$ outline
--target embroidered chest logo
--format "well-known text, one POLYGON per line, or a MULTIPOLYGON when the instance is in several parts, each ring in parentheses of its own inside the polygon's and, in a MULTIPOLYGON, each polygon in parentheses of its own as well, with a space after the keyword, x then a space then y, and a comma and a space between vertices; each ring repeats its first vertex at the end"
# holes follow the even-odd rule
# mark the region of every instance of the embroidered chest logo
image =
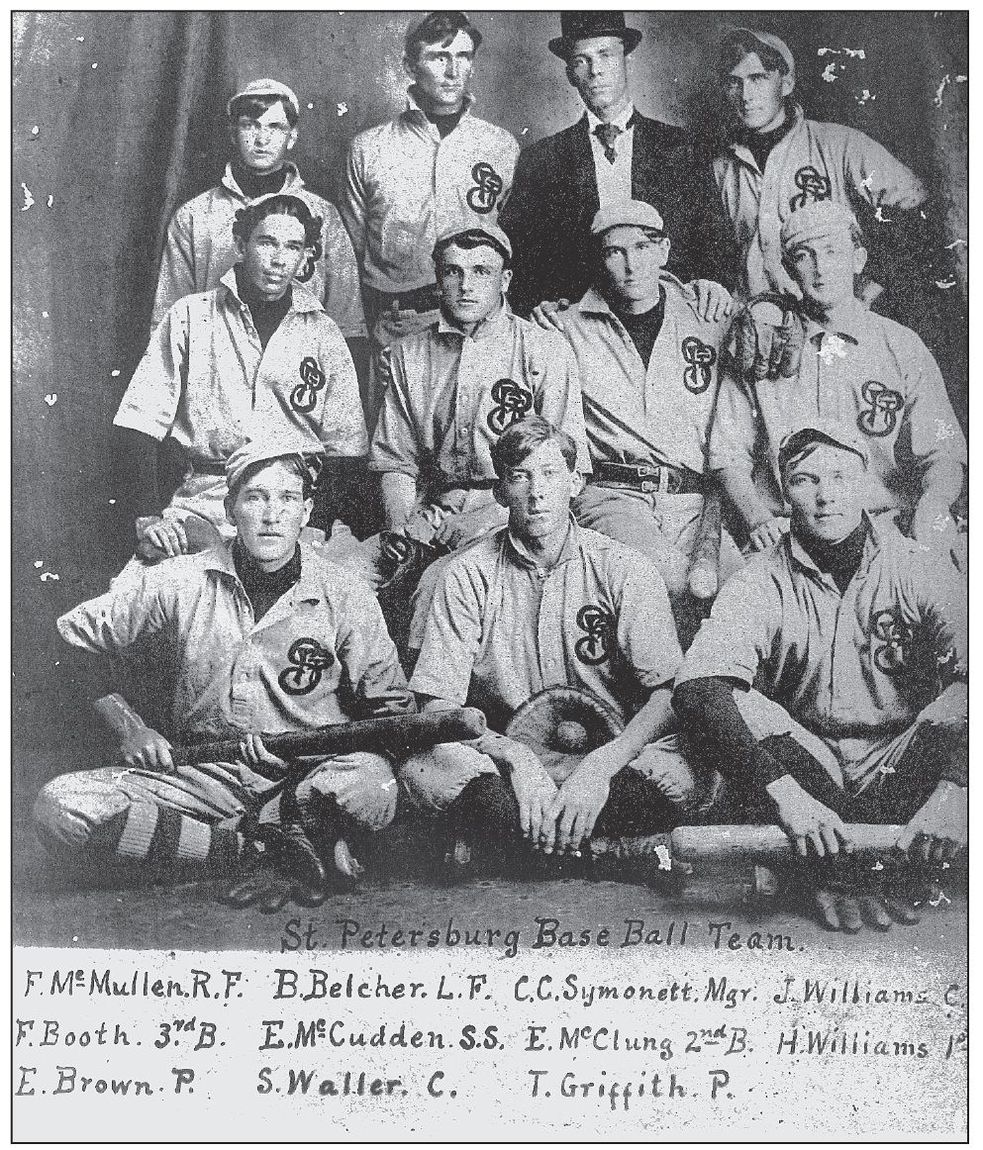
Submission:
POLYGON ((717 351, 696 337, 688 336, 682 342, 681 351, 684 361, 688 364, 683 373, 683 382, 687 390, 694 394, 701 394, 707 390, 712 380, 712 368, 717 359, 717 351))
POLYGON ((811 202, 817 202, 832 199, 831 182, 828 176, 821 175, 814 166, 808 165, 798 169, 794 178, 795 185, 799 190, 799 194, 791 197, 789 202, 792 212, 811 202))
POLYGON ((499 435, 529 412, 532 406, 532 393, 510 378, 502 378, 493 384, 490 393, 495 405, 489 412, 487 418, 487 425, 492 432, 499 435))
POLYGON ((904 399, 900 393, 875 380, 866 380, 861 389, 861 395, 869 407, 860 411, 857 418, 857 425, 862 432, 873 437, 883 437, 893 433, 897 424, 899 411, 903 408, 904 399))
POLYGON ((303 358, 300 364, 299 371, 302 382, 294 387, 290 395, 291 406, 298 412, 307 413, 313 411, 318 401, 319 395, 326 383, 326 377, 313 357, 308 356, 303 358))
POLYGON ((469 207, 478 214, 488 214, 493 210, 503 190, 503 181, 501 177, 487 161, 481 161, 474 165, 471 173, 474 184, 467 193, 466 198, 469 207))
POLYGON ((289 695, 302 695, 310 693, 319 685, 323 672, 331 666, 334 656, 313 638, 303 637, 294 641, 288 650, 287 657, 292 666, 281 671, 278 677, 278 685, 289 695))
POLYGON ((885 674, 893 675, 905 669, 913 638, 912 628, 901 618, 897 609, 886 609, 876 613, 872 620, 872 636, 881 644, 875 647, 873 656, 875 665, 885 674))
POLYGON ((577 657, 584 664, 595 666, 605 661, 610 655, 615 629, 615 622, 613 616, 602 608, 594 605, 586 605, 579 610, 576 617, 577 626, 586 634, 576 642, 574 649, 577 657))

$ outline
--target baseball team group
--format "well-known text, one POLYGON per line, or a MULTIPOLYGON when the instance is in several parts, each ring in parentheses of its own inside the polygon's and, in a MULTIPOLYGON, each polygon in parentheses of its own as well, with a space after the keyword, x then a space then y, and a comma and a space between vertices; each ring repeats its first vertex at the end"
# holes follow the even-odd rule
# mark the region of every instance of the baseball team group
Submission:
POLYGON ((178 208, 167 230, 148 345, 115 413, 115 444, 136 509, 133 557, 104 593, 61 616, 57 627, 107 685, 94 707, 120 742, 112 763, 51 779, 36 798, 35 822, 51 861, 85 883, 175 882, 227 876, 233 905, 315 904, 383 865, 393 827, 424 827, 436 874, 538 876, 591 874, 603 843, 623 842, 621 878, 633 881, 630 844, 686 824, 778 824, 791 840, 788 887, 831 930, 917 921, 921 902, 967 847, 965 440, 936 361, 917 332, 885 314, 906 285, 877 283, 860 219, 866 210, 916 222, 932 193, 915 173, 862 131, 808 119, 795 99, 796 59, 774 33, 730 27, 717 47, 716 72, 729 129, 711 149, 688 131, 641 115, 632 98, 632 54, 643 36, 618 12, 562 12, 548 47, 585 106, 576 125, 527 145, 473 114, 470 87, 483 36, 464 12, 415 16, 405 36, 406 110, 353 138, 338 206, 309 190, 289 156, 298 138, 301 101, 275 78, 248 82, 227 101, 230 159, 220 183, 178 208), (149 669, 171 718, 161 731, 143 720, 129 686, 149 669), (895 826, 892 848, 872 865, 857 835, 865 823, 895 826), (465 707, 485 718, 463 741, 440 741, 465 707), (181 463, 167 483, 160 445, 181 463))

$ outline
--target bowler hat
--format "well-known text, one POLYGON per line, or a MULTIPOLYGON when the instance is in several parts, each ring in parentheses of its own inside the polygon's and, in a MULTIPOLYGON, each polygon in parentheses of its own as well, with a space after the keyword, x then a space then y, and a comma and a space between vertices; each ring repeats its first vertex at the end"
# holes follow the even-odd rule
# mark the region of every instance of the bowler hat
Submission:
POLYGON ((625 26, 624 12, 606 11, 585 12, 581 11, 565 11, 560 13, 561 19, 561 36, 551 39, 548 46, 552 53, 564 60, 568 59, 576 41, 595 37, 612 36, 621 38, 626 55, 633 51, 643 37, 639 30, 625 26))

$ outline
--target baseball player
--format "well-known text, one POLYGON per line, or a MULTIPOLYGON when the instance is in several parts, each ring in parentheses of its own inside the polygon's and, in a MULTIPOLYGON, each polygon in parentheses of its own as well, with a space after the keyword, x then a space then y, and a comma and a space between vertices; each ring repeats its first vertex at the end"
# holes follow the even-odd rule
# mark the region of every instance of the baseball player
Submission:
POLYGON ((573 357, 561 336, 513 315, 504 300, 510 279, 511 244, 504 232, 492 223, 455 229, 441 235, 432 254, 442 303, 438 321, 425 330, 400 340, 383 353, 384 403, 369 455, 369 469, 380 473, 386 550, 392 558, 401 557, 410 546, 427 548, 430 555, 451 552, 505 523, 505 510, 495 501, 492 450, 502 432, 527 413, 539 413, 572 435, 578 446, 580 470, 589 470, 580 391, 573 357))
POLYGON ((63 638, 78 649, 112 657, 151 643, 172 675, 170 737, 148 728, 119 695, 104 712, 121 739, 121 765, 63 775, 43 787, 34 812, 43 839, 60 860, 123 883, 139 878, 171 881, 232 871, 242 866, 251 842, 279 823, 282 802, 314 808, 322 835, 343 840, 334 850, 335 863, 350 877, 358 871, 346 840, 389 824, 395 812, 396 792, 390 762, 383 754, 359 752, 311 763, 295 788, 288 783, 288 764, 264 747, 267 736, 415 709, 376 601, 364 585, 318 557, 297 540, 312 511, 311 473, 301 454, 285 453, 282 442, 265 438, 243 444, 226 460, 227 514, 236 532, 233 543, 143 569, 138 580, 80 605, 57 622, 63 638), (209 743, 218 739, 240 740, 235 761, 175 766, 171 744, 209 743))
POLYGON ((865 267, 866 253, 859 227, 848 208, 826 200, 803 207, 786 218, 780 234, 785 265, 802 296, 805 316, 804 339, 797 371, 774 380, 749 381, 728 370, 722 379, 710 444, 710 461, 748 530, 753 550, 773 545, 788 526, 778 471, 778 451, 783 438, 805 419, 834 420, 852 425, 865 443, 870 462, 867 510, 899 517, 902 525, 919 543, 943 551, 960 547, 950 507, 960 497, 967 448, 935 359, 915 332, 868 310, 855 295, 855 281, 865 267))
POLYGON ((291 438, 298 449, 323 461, 364 456, 368 445, 353 363, 341 333, 314 296, 294 280, 300 266, 317 257, 321 225, 303 198, 278 192, 255 201, 237 214, 232 230, 238 261, 212 290, 184 297, 166 312, 123 397, 114 421, 131 444, 130 457, 139 461, 134 480, 139 514, 136 525, 139 555, 150 560, 189 550, 188 526, 208 540, 231 537, 233 530, 226 517, 225 464, 235 447, 255 430, 291 438), (156 491, 156 446, 165 439, 171 439, 185 454, 188 472, 167 507, 161 510, 156 491))
MULTIPOLYGON (((688 730, 704 734, 707 753, 744 796, 752 821, 781 822, 802 857, 835 858, 852 846, 843 822, 904 824, 896 846, 923 864, 946 861, 966 844, 967 720, 965 590, 954 566, 900 534, 887 522, 876 523, 862 510, 868 450, 855 431, 835 425, 797 427, 781 446, 778 465, 791 513, 791 533, 771 550, 755 557, 722 588, 676 679, 674 704, 688 730)), ((880 890, 867 888, 876 878, 889 878, 891 869, 850 875, 838 867, 811 874, 823 920, 831 929, 857 930, 862 925, 857 901, 874 924, 885 929, 891 920, 879 898, 888 896, 888 911, 910 921, 911 912, 890 881, 880 890), (834 889, 846 893, 837 907, 834 889)), ((903 867, 901 885, 912 880, 903 867)))
POLYGON ((540 416, 530 415, 510 427, 490 450, 499 479, 494 493, 508 512, 508 524, 448 560, 430 610, 411 685, 426 712, 469 700, 484 711, 493 732, 502 732, 516 708, 546 687, 570 685, 588 690, 627 722, 622 734, 586 756, 559 787, 534 752, 495 733, 471 745, 446 744, 406 761, 400 778, 419 808, 444 815, 448 826, 493 854, 513 854, 521 832, 531 845, 549 854, 576 851, 593 834, 637 833, 669 828, 683 816, 667 779, 691 778, 670 730, 670 685, 681 655, 662 578, 646 557, 570 520, 570 501, 581 485, 575 441, 540 416))
POLYGON ((723 210, 732 223, 740 258, 735 281, 727 285, 745 300, 768 290, 796 294, 798 288, 783 264, 780 235, 783 222, 796 211, 813 202, 830 201, 848 206, 853 201, 868 203, 873 208, 915 209, 922 204, 927 195, 920 179, 881 145, 856 129, 805 119, 802 108, 791 101, 795 86, 795 61, 787 45, 776 35, 739 27, 727 35, 721 47, 718 68, 725 99, 734 120, 731 137, 713 162, 713 173, 723 210))
POLYGON ((498 211, 509 191, 519 148, 512 134, 472 115, 469 86, 481 35, 462 12, 433 12, 407 31, 403 63, 411 82, 405 111, 394 120, 359 133, 351 144, 341 211, 361 267, 364 296, 371 334, 378 349, 402 336, 425 328, 437 319, 438 296, 430 257, 437 237, 453 226, 496 222, 498 211))
POLYGON ((299 100, 291 88, 275 79, 259 79, 246 85, 228 100, 227 113, 233 155, 219 184, 179 207, 169 225, 154 303, 153 322, 155 327, 173 304, 184 296, 214 289, 238 259, 231 229, 237 212, 261 196, 281 192, 303 199, 312 215, 321 219, 318 253, 305 259, 296 272, 296 280, 319 299, 358 359, 366 334, 360 291, 358 269, 350 240, 335 205, 309 190, 288 155, 298 140, 299 100))
MULTIPOLYGON (((685 644, 695 631, 697 614, 686 583, 708 484, 706 457, 709 427, 716 399, 721 349, 728 321, 701 319, 676 288, 659 280, 672 248, 658 210, 646 202, 621 200, 599 210, 591 225, 595 272, 593 285, 578 303, 563 313, 563 330, 577 357, 593 475, 572 506, 579 523, 641 550, 653 562, 665 582, 685 644)), ((742 560, 729 536, 723 540, 721 573, 724 578, 739 566, 742 560)))

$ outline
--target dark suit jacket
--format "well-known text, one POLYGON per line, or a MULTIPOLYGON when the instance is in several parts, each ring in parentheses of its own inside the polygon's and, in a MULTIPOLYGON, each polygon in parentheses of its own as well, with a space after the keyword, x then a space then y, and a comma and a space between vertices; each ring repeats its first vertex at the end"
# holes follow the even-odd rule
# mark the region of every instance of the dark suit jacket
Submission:
MULTIPOLYGON (((591 282, 590 224, 600 205, 586 113, 577 124, 528 146, 520 154, 509 199, 500 214, 500 222, 512 241, 514 274, 509 296, 512 309, 523 316, 544 299, 580 299, 591 282)), ((716 242, 717 197, 713 195, 709 164, 699 159, 685 130, 636 114, 632 164, 632 197, 653 204, 662 216, 672 244, 669 269, 686 280, 711 273, 717 261, 712 250, 716 242)))

